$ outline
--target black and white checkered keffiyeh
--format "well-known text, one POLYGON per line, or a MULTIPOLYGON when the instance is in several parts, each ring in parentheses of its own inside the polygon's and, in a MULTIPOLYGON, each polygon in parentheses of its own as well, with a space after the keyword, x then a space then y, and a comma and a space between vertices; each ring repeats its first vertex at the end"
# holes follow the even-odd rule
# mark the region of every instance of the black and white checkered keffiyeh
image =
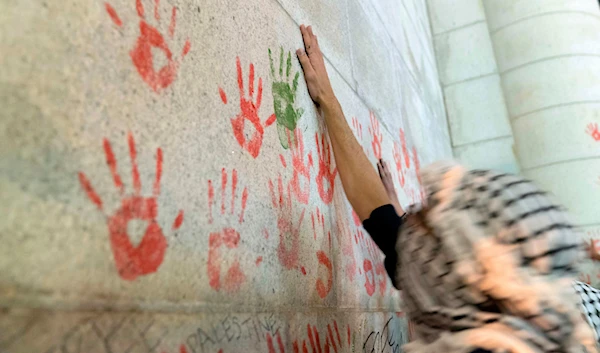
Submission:
POLYGON ((415 328, 416 340, 404 346, 407 352, 470 352, 478 348, 498 352, 597 352, 594 334, 578 309, 578 298, 572 286, 576 271, 576 263, 582 253, 580 242, 562 208, 554 203, 532 183, 518 176, 487 171, 469 171, 453 163, 441 163, 425 168, 421 175, 428 196, 426 209, 410 209, 396 243, 397 261, 395 285, 402 290, 407 312, 415 328))
POLYGON ((573 286, 578 294, 579 294, 581 310, 589 324, 593 328, 597 341, 600 337, 600 290, 597 289, 583 282, 576 281, 573 286))

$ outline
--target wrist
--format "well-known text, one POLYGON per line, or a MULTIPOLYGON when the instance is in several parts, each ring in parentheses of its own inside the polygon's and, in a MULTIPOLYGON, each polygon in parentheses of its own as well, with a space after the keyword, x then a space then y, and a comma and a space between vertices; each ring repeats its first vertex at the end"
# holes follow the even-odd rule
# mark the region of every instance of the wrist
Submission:
POLYGON ((319 106, 324 110, 329 110, 333 109, 338 105, 339 105, 337 98, 335 96, 332 91, 332 93, 324 95, 320 100, 319 98, 319 106))

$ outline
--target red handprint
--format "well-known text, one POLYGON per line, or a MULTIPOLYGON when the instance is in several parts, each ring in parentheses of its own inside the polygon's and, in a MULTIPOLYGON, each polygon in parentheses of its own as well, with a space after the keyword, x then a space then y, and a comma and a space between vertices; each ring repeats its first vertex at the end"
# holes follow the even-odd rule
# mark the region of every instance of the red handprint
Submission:
MULTIPOLYGON (((296 198, 301 203, 307 205, 309 200, 310 192, 310 170, 313 165, 312 152, 308 152, 306 162, 304 159, 304 145, 301 130, 296 128, 294 131, 295 137, 293 144, 292 141, 289 130, 287 130, 289 147, 290 145, 291 147, 293 172, 293 176, 290 182, 290 187, 296 198)), ((284 167, 287 167, 284 156, 280 154, 280 159, 284 167)))
MULTIPOLYGON (((140 35, 137 40, 135 48, 129 53, 133 63, 142 79, 156 92, 169 86, 174 80, 176 76, 179 64, 173 57, 173 55, 166 42, 163 35, 154 27, 148 24, 145 18, 143 5, 141 0, 136 0, 136 8, 140 21, 140 35), (154 69, 153 48, 161 50, 167 60, 167 64, 162 67, 158 70, 154 69)), ((107 12, 115 24, 121 28, 122 22, 114 8, 109 3, 105 3, 105 7, 107 12)), ((172 7, 170 24, 168 29, 169 37, 173 38, 176 26, 176 8, 172 7)), ((181 55, 181 60, 187 55, 191 48, 191 44, 188 38, 184 44, 181 55)), ((157 21, 161 21, 158 8, 159 0, 155 1, 154 16, 157 21)))
MULTIPOLYGON (((158 211, 157 198, 160 193, 160 183, 163 159, 162 149, 158 148, 156 154, 156 176, 151 197, 142 197, 140 176, 136 160, 135 140, 130 132, 128 138, 129 150, 132 166, 132 171, 134 194, 130 196, 124 196, 124 186, 121 178, 117 170, 117 163, 110 142, 106 139, 102 140, 107 163, 113 178, 114 183, 119 193, 123 197, 120 208, 114 212, 112 216, 107 218, 112 251, 119 275, 126 280, 133 280, 140 276, 155 272, 162 263, 167 246, 167 242, 160 226, 156 220, 158 211), (140 242, 137 246, 133 245, 127 232, 127 226, 130 221, 135 219, 146 221, 148 225, 140 242)), ((92 186, 88 178, 83 172, 79 172, 79 180, 88 197, 99 208, 103 212, 103 202, 92 186)), ((180 210, 172 225, 173 230, 179 229, 183 221, 184 213, 180 210)))
MULTIPOLYGON (((254 159, 258 156, 263 141, 264 127, 268 127, 274 123, 276 119, 276 115, 272 114, 265 122, 263 126, 258 115, 258 110, 260 109, 262 97, 262 78, 259 78, 257 95, 255 104, 253 101, 254 97, 254 66, 251 62, 249 68, 248 99, 244 97, 244 92, 243 75, 239 57, 236 58, 237 76, 240 100, 240 112, 236 117, 231 119, 234 135, 239 145, 250 153, 254 159), (247 139, 245 132, 246 120, 250 122, 254 131, 251 138, 247 139)), ((224 104, 227 104, 227 96, 223 89, 219 87, 219 93, 224 104)))
POLYGON ((382 153, 381 147, 382 139, 382 135, 380 132, 380 128, 379 123, 373 112, 370 112, 370 121, 369 132, 372 138, 372 142, 371 143, 374 155, 377 160, 381 159, 382 153))
POLYGON ((316 287, 318 295, 322 298, 324 298, 328 295, 332 288, 333 280, 333 270, 331 261, 325 252, 321 250, 316 252, 317 259, 319 264, 324 266, 326 270, 327 276, 326 283, 319 277, 316 282, 316 287))
POLYGON ((600 131, 597 123, 589 123, 587 126, 586 133, 587 133, 596 141, 600 141, 600 131))
MULTIPOLYGON (((238 258, 234 259, 221 282, 221 268, 222 262, 220 248, 224 246, 229 249, 234 249, 238 247, 240 239, 240 235, 238 231, 231 227, 227 226, 218 232, 211 232, 209 236, 209 248, 207 264, 207 270, 210 286, 217 291, 222 288, 226 291, 231 292, 237 291, 241 286, 246 278, 242 270, 238 258)), ((235 213, 235 204, 238 178, 237 171, 233 168, 232 173, 230 215, 234 215, 240 225, 243 221, 248 195, 248 191, 246 187, 242 190, 241 209, 239 219, 235 213)), ((225 202, 228 177, 224 167, 221 172, 221 201, 220 214, 225 216, 227 207, 225 202)), ((208 196, 209 218, 209 224, 213 223, 212 209, 215 194, 212 180, 208 180, 208 196)))
POLYGON ((405 163, 406 168, 410 168, 410 157, 406 142, 404 130, 401 127, 400 130, 400 139, 403 155, 404 155, 405 163))
POLYGON ((277 222, 279 233, 278 257, 282 265, 287 269, 298 269, 300 237, 300 229, 304 216, 305 210, 302 210, 296 227, 292 220, 293 215, 291 193, 289 184, 287 188, 287 197, 284 191, 283 183, 280 176, 278 178, 278 197, 275 192, 273 182, 269 179, 269 188, 273 206, 278 212, 277 222), (287 241, 291 242, 290 246, 285 245, 287 241))
POLYGON ((330 145, 323 133, 321 137, 321 141, 319 141, 319 134, 316 132, 315 137, 319 161, 319 171, 317 177, 317 185, 319 194, 322 200, 325 204, 329 204, 333 200, 334 184, 335 178, 337 174, 337 168, 331 169, 331 156, 330 145), (325 185, 327 185, 327 190, 325 186, 325 185))
POLYGON ((401 187, 404 187, 405 183, 405 176, 402 165, 402 157, 398 143, 394 142, 394 146, 393 153, 395 163, 397 172, 398 172, 398 180, 401 187))
MULTIPOLYGON (((353 281, 357 271, 357 267, 356 260, 352 243, 352 238, 353 236, 348 222, 345 218, 344 220, 338 219, 338 226, 339 230, 338 235, 338 241, 342 250, 343 258, 345 262, 345 272, 349 281, 353 281)), ((355 239, 357 239, 357 235, 354 235, 355 239)), ((358 232, 358 229, 355 230, 358 232)))

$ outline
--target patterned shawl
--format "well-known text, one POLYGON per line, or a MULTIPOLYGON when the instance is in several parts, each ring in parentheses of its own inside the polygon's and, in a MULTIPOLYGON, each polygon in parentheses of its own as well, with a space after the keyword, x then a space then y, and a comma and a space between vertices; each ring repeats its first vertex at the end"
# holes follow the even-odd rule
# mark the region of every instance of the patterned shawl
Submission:
POLYGON ((402 292, 407 313, 414 326, 416 340, 404 346, 405 352, 467 353, 479 348, 497 352, 598 352, 593 333, 578 309, 578 298, 572 286, 576 271, 576 263, 582 253, 581 243, 563 209, 552 201, 532 183, 518 176, 481 170, 471 171, 453 163, 438 163, 424 169, 421 175, 428 198, 427 207, 421 210, 415 207, 410 210, 396 242, 397 259, 394 283, 402 292))

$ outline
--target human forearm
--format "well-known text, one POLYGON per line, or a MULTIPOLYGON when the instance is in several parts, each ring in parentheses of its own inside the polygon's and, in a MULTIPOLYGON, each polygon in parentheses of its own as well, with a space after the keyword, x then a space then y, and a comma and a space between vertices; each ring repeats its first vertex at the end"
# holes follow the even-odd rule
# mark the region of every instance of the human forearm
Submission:
POLYGON ((324 99, 321 108, 328 130, 334 153, 336 164, 346 196, 361 220, 365 220, 376 207, 391 203, 377 174, 351 130, 345 118, 341 106, 334 96, 324 99))

